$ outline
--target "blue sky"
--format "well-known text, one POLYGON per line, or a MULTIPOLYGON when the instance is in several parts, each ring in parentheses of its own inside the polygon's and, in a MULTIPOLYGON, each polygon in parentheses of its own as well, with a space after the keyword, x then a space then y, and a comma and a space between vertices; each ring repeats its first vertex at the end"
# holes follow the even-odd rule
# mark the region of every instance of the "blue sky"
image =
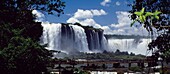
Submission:
POLYGON ((107 15, 96 17, 94 17, 95 21, 100 24, 102 25, 106 25, 114 23, 117 23, 116 12, 117 11, 128 11, 132 8, 130 7, 129 6, 128 8, 127 3, 131 2, 128 0, 107 0, 110 2, 106 2, 105 6, 101 4, 104 0, 64 0, 62 1, 66 2, 66 6, 64 10, 64 13, 66 14, 64 14, 59 17, 55 16, 51 17, 48 17, 47 20, 51 22, 67 22, 65 21, 69 19, 72 14, 73 16, 75 12, 79 9, 87 10, 96 9, 98 10, 103 9, 106 13, 107 11, 107 15), (104 19, 106 20, 103 20, 104 19))
MULTIPOLYGON (((130 23, 133 22, 129 19, 128 15, 131 15, 127 12, 132 9, 130 8, 132 7, 127 6, 127 4, 131 4, 133 0, 64 0, 62 1, 66 2, 66 6, 64 10, 64 14, 63 14, 59 17, 58 17, 54 15, 46 15, 45 17, 42 13, 38 13, 44 16, 43 17, 44 18, 43 21, 46 21, 56 23, 73 23, 77 22, 81 23, 81 24, 86 26, 86 25, 95 27, 96 28, 101 28, 103 29, 105 34, 118 34, 129 35, 133 34, 142 35, 146 35, 147 33, 141 26, 139 27, 130 27, 130 23)), ((42 16, 40 16, 41 18, 42 18, 42 16)))
MULTIPOLYGON (((140 24, 136 23, 135 24, 135 25, 139 25, 137 28, 136 26, 130 27, 132 20, 127 16, 131 14, 127 12, 132 9, 130 8, 132 7, 128 7, 127 4, 131 4, 133 0, 62 0, 66 2, 66 6, 64 10, 64 14, 63 14, 59 17, 58 17, 54 15, 44 15, 43 13, 36 10, 33 11, 33 14, 36 14, 37 18, 36 22, 37 21, 42 22, 59 23, 73 23, 78 22, 83 25, 88 26, 92 26, 96 28, 100 28, 104 30, 104 34, 111 34, 128 35, 143 35, 147 36, 148 34, 148 33, 140 24)), ((133 51, 137 52, 145 53, 145 50, 141 49, 143 50, 132 50, 133 51)), ((139 48, 147 47, 142 45, 139 48)), ((144 42, 148 43, 145 41, 144 41, 144 42)), ((128 51, 132 51, 130 50, 128 50, 128 51)))

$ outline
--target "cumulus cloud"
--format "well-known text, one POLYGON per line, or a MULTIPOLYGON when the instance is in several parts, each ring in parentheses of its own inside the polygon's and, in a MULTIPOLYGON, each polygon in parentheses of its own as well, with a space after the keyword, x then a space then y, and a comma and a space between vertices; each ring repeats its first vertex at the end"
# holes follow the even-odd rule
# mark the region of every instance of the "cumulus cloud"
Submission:
POLYGON ((86 10, 78 9, 77 12, 76 11, 73 17, 73 18, 80 19, 93 18, 95 16, 99 16, 108 14, 102 9, 100 10, 93 9, 95 10, 86 10))
POLYGON ((72 23, 81 22, 79 20, 73 17, 69 18, 66 22, 68 23, 72 23))
POLYGON ((91 10, 91 11, 94 16, 99 16, 108 14, 102 9, 100 10, 91 10))
POLYGON ((97 24, 94 20, 95 19, 86 19, 80 22, 80 24, 82 24, 86 26, 92 26, 96 28, 101 28, 101 25, 97 24))
MULTIPOLYGON (((102 26, 96 22, 93 18, 94 17, 98 16, 107 15, 107 14, 103 9, 99 10, 94 9, 92 10, 86 10, 78 9, 77 12, 74 13, 67 21, 67 23, 75 23, 77 22, 85 26, 93 26, 95 28, 100 28, 104 30, 104 34, 116 34, 129 35, 133 34, 138 35, 146 35, 149 33, 141 26, 135 27, 137 26, 130 27, 131 22, 132 22, 128 16, 130 13, 122 11, 117 11, 116 14, 118 19, 118 23, 114 23, 108 26, 102 26)), ((45 20, 45 15, 42 13, 36 10, 33 10, 32 13, 33 14, 36 16, 36 20, 34 21, 39 22, 44 22, 45 20)))
POLYGON ((117 0, 116 5, 119 6, 120 4, 119 0, 118 2, 117 0))
POLYGON ((104 34, 113 34, 112 29, 108 26, 103 26, 100 28, 104 30, 104 34))
POLYGON ((92 18, 93 16, 92 12, 90 10, 86 10, 78 9, 76 13, 75 13, 73 17, 78 19, 87 18, 92 18))
POLYGON ((111 27, 119 28, 127 26, 130 26, 126 24, 130 24, 132 21, 129 19, 128 15, 130 14, 128 12, 124 12, 118 11, 116 12, 118 20, 118 24, 111 24, 111 27))
POLYGON ((130 13, 122 11, 118 11, 116 12, 118 20, 118 23, 114 23, 108 26, 102 26, 96 22, 93 18, 93 17, 98 16, 106 15, 107 14, 104 10, 100 9, 102 10, 86 10, 78 9, 77 12, 73 13, 75 14, 67 20, 67 23, 75 23, 77 22, 85 26, 93 26, 95 28, 100 28, 104 30, 104 34, 115 34, 130 35, 134 34, 136 35, 143 34, 147 34, 147 31, 140 26, 138 27, 132 26, 134 27, 130 27, 131 22, 132 22, 128 16, 129 14, 130 16, 130 13))
POLYGON ((108 4, 109 2, 110 4, 111 0, 103 0, 103 2, 99 3, 103 6, 110 6, 108 4))
POLYGON ((34 21, 38 22, 42 22, 45 21, 45 15, 42 13, 36 10, 34 10, 33 9, 32 14, 36 16, 36 20, 34 21))
POLYGON ((93 17, 98 16, 106 15, 107 14, 103 9, 99 10, 94 9, 90 10, 86 10, 78 9, 77 12, 75 12, 73 16, 67 20, 67 23, 76 23, 77 22, 85 26, 92 26, 96 28, 102 28, 100 27, 102 26, 95 22, 94 18, 93 20, 93 17))
POLYGON ((133 34, 138 35, 144 35, 148 34, 146 30, 141 26, 137 26, 136 28, 136 26, 130 27, 130 25, 132 21, 133 20, 129 20, 131 19, 127 16, 131 14, 130 13, 122 11, 117 11, 116 14, 117 14, 118 22, 117 24, 111 24, 110 27, 112 27, 113 31, 112 29, 113 34, 117 34, 128 35, 133 35, 131 34, 135 35, 133 34))

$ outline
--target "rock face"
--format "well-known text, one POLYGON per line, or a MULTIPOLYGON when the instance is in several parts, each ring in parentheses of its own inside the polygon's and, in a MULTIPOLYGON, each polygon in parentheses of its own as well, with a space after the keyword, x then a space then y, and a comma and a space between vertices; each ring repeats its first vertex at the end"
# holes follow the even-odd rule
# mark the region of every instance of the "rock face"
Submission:
POLYGON ((92 27, 86 26, 82 26, 79 24, 78 23, 74 24, 64 24, 46 23, 42 23, 43 29, 43 34, 41 38, 41 43, 43 44, 47 44, 48 46, 46 47, 50 50, 55 50, 64 52, 68 53, 77 52, 93 52, 107 50, 107 41, 103 34, 103 30, 101 29, 96 29, 92 27))

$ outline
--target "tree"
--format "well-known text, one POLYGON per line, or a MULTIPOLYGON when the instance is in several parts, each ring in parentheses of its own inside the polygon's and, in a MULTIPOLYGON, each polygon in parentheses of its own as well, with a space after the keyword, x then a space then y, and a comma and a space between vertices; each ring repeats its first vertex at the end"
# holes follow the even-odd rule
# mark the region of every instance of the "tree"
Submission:
POLYGON ((138 20, 139 23, 143 24, 143 27, 146 28, 147 31, 153 36, 154 33, 158 35, 157 36, 155 40, 154 38, 151 43, 150 42, 148 46, 150 51, 151 50, 157 49, 153 52, 153 56, 158 59, 160 57, 161 57, 163 61, 167 61, 170 60, 170 39, 169 41, 170 37, 170 8, 169 3, 170 5, 170 0, 135 0, 131 6, 132 6, 132 10, 129 12, 132 13, 131 18, 132 20, 136 20, 138 18, 138 14, 136 12, 140 11, 144 11, 143 14, 143 15, 147 15, 148 14, 152 15, 154 14, 151 14, 155 12, 157 14, 159 14, 154 18, 150 16, 148 17, 142 17, 143 20, 142 21, 138 20), (156 30, 156 31, 154 30, 155 28, 156 30), (159 10, 160 12, 158 12, 159 10), (161 14, 159 13, 161 12, 161 14), (143 19, 144 18, 146 19, 143 19))
POLYGON ((0 34, 0 73, 3 74, 21 74, 25 73, 32 74, 39 74, 44 71, 46 71, 46 67, 50 58, 52 57, 52 53, 48 50, 44 48, 46 47, 43 45, 43 46, 39 44, 39 39, 42 34, 43 30, 41 24, 42 23, 36 22, 33 20, 36 18, 35 15, 32 15, 32 11, 34 10, 38 10, 43 12, 47 12, 49 14, 57 14, 58 16, 62 13, 65 6, 65 3, 60 0, 1 0, 0 3, 0 29, 1 27, 0 34))
MULTIPOLYGON (((163 54, 165 54, 168 50, 169 52, 170 46, 169 44, 170 40, 168 40, 170 37, 170 28, 169 24, 170 20, 169 15, 170 17, 170 10, 169 12, 170 6, 168 6, 170 3, 170 1, 168 0, 135 0, 134 3, 133 7, 132 5, 132 10, 129 12, 132 13, 131 18, 133 20, 135 20, 137 18, 137 14, 135 14, 136 11, 140 11, 143 7, 143 11, 146 10, 144 11, 150 13, 154 12, 159 11, 162 13, 158 15, 159 17, 154 18, 150 17, 146 17, 145 21, 141 22, 140 20, 139 22, 144 24, 144 26, 148 31, 153 33, 155 31, 152 29, 156 29, 156 34, 158 34, 158 37, 154 40, 148 45, 150 50, 154 50, 152 49, 156 48, 160 49, 156 52, 161 52, 163 54)), ((145 15, 148 13, 144 13, 145 15)), ((159 55, 158 53, 156 54, 159 55)))
POLYGON ((2 50, 1 51, 1 58, 4 58, 5 64, 1 67, 6 67, 6 69, 2 71, 1 72, 1 73, 5 72, 7 74, 20 74, 24 73, 33 74, 38 74, 42 72, 46 72, 46 67, 48 62, 52 55, 52 53, 45 49, 44 46, 39 45, 39 43, 38 42, 34 42, 31 38, 24 38, 23 36, 19 35, 21 31, 16 30, 12 30, 12 32, 13 32, 15 36, 13 36, 10 40, 10 42, 8 42, 8 46, 6 47, 2 50))
MULTIPOLYGON (((10 24, 11 25, 7 27, 10 28, 12 28, 17 29, 15 28, 23 29, 22 35, 25 37, 29 37, 35 40, 39 41, 39 37, 41 36, 42 32, 42 28, 40 24, 33 21, 35 19, 35 15, 32 15, 32 11, 35 10, 37 10, 47 12, 50 14, 54 14, 54 13, 58 15, 58 16, 62 13, 65 6, 65 3, 60 0, 1 0, 0 3, 0 19, 1 29, 2 27, 4 28, 6 24, 10 24), (33 31, 35 32, 30 32, 33 31)), ((0 48, 2 48, 6 46, 8 41, 10 38, 7 40, 1 40, 0 43, 1 47, 0 48)), ((1 33, 0 36, 1 37, 5 34, 6 34, 10 35, 9 33, 2 29, 0 32, 1 33)), ((11 36, 7 36, 9 37, 13 36, 11 35, 11 36)))
POLYGON ((146 18, 146 21, 143 23, 147 26, 144 26, 144 27, 149 29, 148 30, 148 31, 152 31, 153 30, 148 28, 151 28, 155 28, 159 31, 160 30, 168 29, 169 28, 165 26, 168 26, 169 21, 169 17, 168 16, 170 15, 169 12, 170 14, 169 7, 170 1, 168 0, 135 0, 132 6, 132 10, 129 12, 132 13, 131 18, 133 20, 137 18, 137 14, 136 16, 135 12, 138 11, 142 10, 142 8, 146 8, 144 10, 147 12, 155 12, 156 10, 162 12, 162 14, 158 17, 160 17, 159 20, 155 19, 154 18, 152 22, 150 22, 150 19, 153 19, 150 17, 146 18), (149 25, 152 24, 152 26, 149 25))

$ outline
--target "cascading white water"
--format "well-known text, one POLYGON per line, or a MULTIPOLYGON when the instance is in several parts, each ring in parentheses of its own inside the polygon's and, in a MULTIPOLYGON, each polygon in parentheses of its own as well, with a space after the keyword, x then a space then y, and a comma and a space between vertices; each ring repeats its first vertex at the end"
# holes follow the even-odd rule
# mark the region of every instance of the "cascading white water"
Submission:
POLYGON ((66 25, 51 23, 46 23, 48 22, 44 23, 44 22, 42 23, 43 29, 43 34, 41 38, 41 43, 44 44, 48 44, 47 49, 52 50, 56 50, 68 53, 73 52, 95 52, 96 50, 98 51, 105 50, 107 46, 106 43, 107 42, 102 32, 102 30, 100 34, 99 32, 101 31, 96 31, 98 32, 92 30, 90 33, 91 37, 90 35, 89 38, 87 38, 87 34, 83 28, 77 25, 66 25), (90 42, 87 42, 88 39, 89 39, 90 42), (90 46, 92 47, 89 47, 90 46))
POLYGON ((70 28, 65 27, 63 30, 64 31, 62 35, 62 26, 61 24, 57 24, 51 23, 53 24, 46 23, 42 23, 43 29, 44 29, 43 32, 43 36, 40 38, 43 40, 43 44, 48 44, 48 47, 46 47, 50 50, 56 50, 65 52, 69 53, 67 52, 78 51, 83 52, 87 52, 89 51, 87 42, 86 38, 87 38, 83 28, 76 25, 72 25, 68 27, 70 28))
POLYGON ((99 36, 98 32, 95 32, 93 29, 92 31, 92 36, 91 41, 92 47, 91 45, 91 50, 95 50, 100 49, 99 36))
POLYGON ((62 51, 67 53, 74 52, 93 52, 100 51, 98 52, 105 50, 110 51, 114 51, 117 49, 122 50, 120 51, 124 51, 133 52, 139 54, 144 54, 145 56, 148 43, 152 40, 148 39, 117 39, 111 38, 106 40, 106 39, 103 34, 102 30, 100 31, 101 30, 96 31, 92 29, 85 29, 79 26, 75 25, 66 25, 51 23, 52 24, 43 22, 42 24, 43 28, 43 34, 41 38, 41 43, 43 44, 47 44, 48 46, 47 48, 50 50, 55 50, 62 51))
POLYGON ((41 44, 48 44, 48 45, 47 49, 52 50, 60 50, 60 48, 61 40, 60 42, 61 36, 61 24, 56 24, 54 23, 50 24, 46 22, 44 22, 42 23, 43 29, 43 36, 40 38, 44 41, 42 41, 43 43, 41 44))
POLYGON ((101 45, 101 49, 105 49, 105 50, 109 51, 109 48, 107 40, 104 36, 103 34, 102 36, 101 45))
POLYGON ((86 28, 86 32, 88 44, 89 49, 94 52, 101 52, 105 50, 109 50, 106 48, 108 48, 107 43, 107 41, 103 33, 103 30, 97 29, 99 30, 89 29, 91 30, 87 29, 86 28))
POLYGON ((73 45, 76 47, 74 48, 81 52, 89 52, 88 46, 87 39, 84 29, 82 27, 75 25, 71 25, 75 34, 75 41, 72 43, 76 45, 73 45))
POLYGON ((108 39, 108 44, 110 51, 116 51, 114 50, 119 49, 121 51, 125 51, 132 52, 136 54, 141 54, 146 55, 146 53, 148 46, 147 48, 148 45, 151 41, 151 39, 118 39, 110 38, 112 39, 108 39))

